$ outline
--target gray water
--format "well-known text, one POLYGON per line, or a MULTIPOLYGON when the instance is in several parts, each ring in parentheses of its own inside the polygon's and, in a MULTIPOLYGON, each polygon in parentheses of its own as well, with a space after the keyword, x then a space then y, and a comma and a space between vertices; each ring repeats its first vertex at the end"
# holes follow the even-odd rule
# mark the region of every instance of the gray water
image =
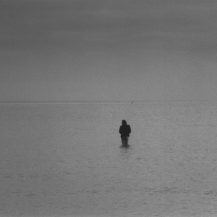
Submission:
POLYGON ((129 104, 125 103, 64 103, 41 104, 33 103, 0 104, 0 216, 118 216, 142 216, 146 217, 157 216, 161 217, 184 216, 217 216, 217 105, 203 102, 177 102, 153 102, 129 104), (120 148, 121 143, 118 131, 122 119, 126 119, 132 127, 132 134, 129 141, 131 148, 126 150, 120 148))

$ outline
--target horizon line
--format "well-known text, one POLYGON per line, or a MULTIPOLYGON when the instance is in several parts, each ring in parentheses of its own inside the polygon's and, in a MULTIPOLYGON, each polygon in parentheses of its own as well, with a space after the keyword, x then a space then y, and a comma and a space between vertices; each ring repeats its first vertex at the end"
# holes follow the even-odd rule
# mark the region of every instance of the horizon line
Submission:
MULTIPOLYGON (((0 104, 108 104, 106 103, 113 104, 131 104, 150 103, 162 103, 181 102, 206 102, 206 103, 210 102, 212 100, 198 99, 172 99, 162 100, 164 99, 156 100, 147 99, 145 100, 4 100, 0 101, 0 104)), ((214 100, 211 102, 215 102, 215 100, 214 100)))

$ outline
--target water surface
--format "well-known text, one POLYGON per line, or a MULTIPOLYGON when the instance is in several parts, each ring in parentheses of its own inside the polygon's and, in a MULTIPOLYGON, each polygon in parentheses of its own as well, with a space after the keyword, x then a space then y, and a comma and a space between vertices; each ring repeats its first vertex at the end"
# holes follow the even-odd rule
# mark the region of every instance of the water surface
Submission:
POLYGON ((203 102, 184 102, 158 102, 136 103, 35 103, 8 103, 0 104, 0 216, 148 216, 217 216, 217 105, 203 102), (122 149, 118 129, 122 119, 126 119, 130 124, 133 131, 129 141, 131 149, 122 149))

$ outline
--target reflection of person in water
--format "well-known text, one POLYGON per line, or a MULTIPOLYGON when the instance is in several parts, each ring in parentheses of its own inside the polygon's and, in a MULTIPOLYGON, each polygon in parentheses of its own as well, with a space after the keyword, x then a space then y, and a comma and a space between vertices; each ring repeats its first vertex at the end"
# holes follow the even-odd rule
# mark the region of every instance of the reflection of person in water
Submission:
POLYGON ((120 132, 122 142, 122 146, 127 147, 129 146, 128 141, 129 136, 131 132, 131 128, 130 125, 127 124, 126 120, 122 120, 122 124, 119 129, 119 134, 120 132))

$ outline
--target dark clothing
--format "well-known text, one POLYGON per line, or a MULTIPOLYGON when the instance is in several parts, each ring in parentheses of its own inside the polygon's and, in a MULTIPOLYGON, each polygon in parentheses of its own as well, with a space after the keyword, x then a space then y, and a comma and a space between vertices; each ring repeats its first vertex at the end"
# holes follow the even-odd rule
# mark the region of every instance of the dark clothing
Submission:
POLYGON ((122 120, 122 124, 119 129, 119 134, 120 132, 122 142, 122 146, 121 147, 127 148, 129 147, 128 140, 129 136, 131 132, 131 128, 130 125, 127 124, 126 120, 122 120))
POLYGON ((130 125, 127 124, 125 125, 122 124, 119 129, 119 133, 121 134, 121 138, 125 138, 129 137, 130 133, 131 133, 131 129, 130 125))
POLYGON ((128 137, 121 137, 122 145, 122 147, 126 147, 125 148, 129 147, 128 141, 128 137))

